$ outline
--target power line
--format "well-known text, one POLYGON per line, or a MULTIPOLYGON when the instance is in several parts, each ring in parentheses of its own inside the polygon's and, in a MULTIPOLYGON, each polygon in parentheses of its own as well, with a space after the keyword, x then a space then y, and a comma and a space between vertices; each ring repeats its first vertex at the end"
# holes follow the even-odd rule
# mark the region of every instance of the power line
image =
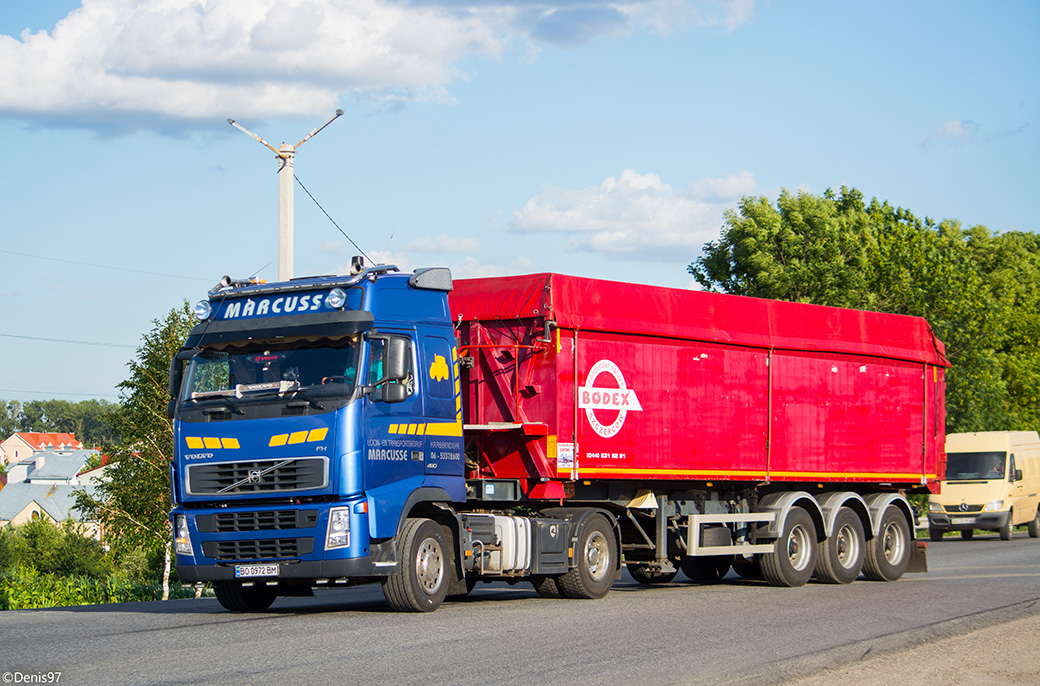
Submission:
POLYGON ((169 274, 158 272, 141 270, 82 262, 46 256, 43 256, 0 249, 0 253, 51 261, 90 267, 133 273, 184 279, 206 282, 211 280, 197 277, 193 277, 169 274))
POLYGON ((118 394, 107 393, 105 394, 91 393, 60 392, 48 391, 5 389, 0 388, 0 393, 14 393, 40 395, 57 396, 72 396, 96 398, 118 398, 118 394))
POLYGON ((128 344, 121 344, 98 342, 77 341, 73 340, 38 337, 0 333, 0 336, 11 338, 51 342, 55 342, 82 345, 88 345, 106 347, 124 348, 135 349, 136 346, 128 344))
POLYGON ((322 206, 318 202, 294 172, 293 177, 315 204, 325 215, 347 240, 363 255, 371 261, 372 261, 354 240, 349 237, 346 233, 322 206))

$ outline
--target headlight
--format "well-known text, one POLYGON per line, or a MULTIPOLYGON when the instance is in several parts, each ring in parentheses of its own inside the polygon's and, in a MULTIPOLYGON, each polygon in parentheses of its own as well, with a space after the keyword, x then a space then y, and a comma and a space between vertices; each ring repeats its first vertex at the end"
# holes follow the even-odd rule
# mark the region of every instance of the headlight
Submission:
POLYGON ((334 288, 327 294, 325 302, 328 307, 332 309, 338 309, 344 306, 347 298, 345 292, 339 288, 334 288))
POLYGON ((328 528, 326 542, 326 549, 341 548, 349 545, 349 525, 350 507, 346 508, 334 508, 330 510, 328 528))
POLYGON ((194 308, 194 313, 197 319, 202 320, 208 319, 212 313, 212 306, 208 300, 204 300, 197 303, 194 308))
POLYGON ((929 501, 928 506, 928 512, 944 512, 944 508, 940 503, 929 501))
POLYGON ((186 515, 177 515, 175 518, 176 531, 175 544, 175 550, 177 554, 193 555, 186 515))
POLYGON ((1004 506, 1004 500, 995 500, 989 502, 983 507, 983 511, 990 512, 995 511, 999 511, 1003 510, 1004 506))

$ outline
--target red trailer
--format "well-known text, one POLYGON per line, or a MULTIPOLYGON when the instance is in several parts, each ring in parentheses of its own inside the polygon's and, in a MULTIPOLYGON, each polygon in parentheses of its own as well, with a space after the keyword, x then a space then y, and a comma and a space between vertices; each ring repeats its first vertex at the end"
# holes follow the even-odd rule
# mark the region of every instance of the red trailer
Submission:
POLYGON ((849 582, 863 570, 870 578, 897 579, 923 550, 914 544, 914 515, 904 493, 936 491, 944 469, 944 346, 921 318, 547 274, 456 281, 449 300, 459 342, 468 475, 473 499, 595 504, 617 515, 618 544, 634 577, 647 583, 673 578, 677 567, 700 581, 718 578, 733 564, 738 571, 784 585, 802 584, 814 572, 823 581, 849 582))

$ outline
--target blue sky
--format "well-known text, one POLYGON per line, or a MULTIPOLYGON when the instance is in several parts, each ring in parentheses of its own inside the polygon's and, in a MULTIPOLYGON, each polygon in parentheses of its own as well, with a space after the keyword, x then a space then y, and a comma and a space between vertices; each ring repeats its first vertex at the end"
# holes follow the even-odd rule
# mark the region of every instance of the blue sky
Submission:
MULTIPOLYGON (((116 398, 127 364, 151 323, 185 300, 194 303, 223 275, 277 278, 277 174, 273 154, 226 123, 232 117, 272 143, 295 143, 341 108, 346 114, 298 149, 295 173, 342 229, 374 259, 404 267, 447 265, 459 277, 547 271, 690 288, 686 267, 719 232, 725 211, 747 194, 775 198, 781 188, 817 193, 847 185, 920 215, 1003 231, 1040 229, 1040 2, 788 2, 753 0, 504 3, 491 1, 154 0, 0 0, 0 131, 5 163, 0 182, 0 400, 116 398)), ((345 272, 354 249, 297 184, 295 191, 295 275, 345 272)))

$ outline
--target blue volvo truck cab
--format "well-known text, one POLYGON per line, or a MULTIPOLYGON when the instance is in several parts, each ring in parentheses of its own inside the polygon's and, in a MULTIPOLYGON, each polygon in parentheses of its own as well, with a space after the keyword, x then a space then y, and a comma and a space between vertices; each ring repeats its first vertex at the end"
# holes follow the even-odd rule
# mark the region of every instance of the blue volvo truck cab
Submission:
POLYGON ((174 418, 175 457, 171 474, 176 570, 182 583, 213 583, 218 600, 229 610, 264 610, 279 595, 310 595, 313 587, 382 580, 391 604, 401 610, 431 610, 463 573, 457 515, 429 519, 422 515, 441 514, 466 500, 458 358, 446 296, 453 286, 448 269, 424 269, 407 276, 381 266, 346 277, 306 278, 272 285, 223 279, 195 309, 199 320, 171 365, 169 414, 174 418), (403 575, 397 560, 402 549, 414 562, 403 575))

